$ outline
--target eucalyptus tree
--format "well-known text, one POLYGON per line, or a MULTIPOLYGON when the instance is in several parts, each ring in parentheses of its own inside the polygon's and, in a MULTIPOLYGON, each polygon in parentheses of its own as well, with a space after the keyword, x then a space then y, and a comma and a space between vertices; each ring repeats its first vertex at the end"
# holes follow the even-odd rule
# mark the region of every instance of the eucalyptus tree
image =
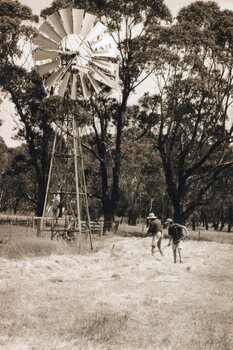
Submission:
POLYGON ((19 46, 20 40, 23 46, 23 41, 27 40, 33 30, 30 25, 26 25, 27 21, 33 22, 38 20, 37 16, 33 16, 32 12, 29 7, 22 5, 19 1, 5 0, 0 0, 0 31, 1 35, 0 38, 1 42, 0 49, 0 63, 1 71, 5 66, 14 65, 15 59, 22 57, 22 51, 19 46))
POLYGON ((28 213, 32 213, 35 209, 37 205, 37 187, 36 180, 34 176, 33 167, 25 144, 16 148, 8 149, 8 163, 2 175, 1 180, 1 211, 13 211, 15 214, 19 212, 28 213))
MULTIPOLYGON (((0 211, 2 211, 3 197, 3 186, 2 175, 5 171, 7 167, 9 160, 9 151, 7 146, 5 142, 1 136, 0 138, 0 147, 1 157, 0 174, 0 211)), ((1 121, 0 123, 1 125, 1 121)))
POLYGON ((0 146, 1 158, 0 173, 0 177, 5 170, 8 164, 9 156, 8 157, 9 152, 8 148, 5 142, 1 136, 0 139, 0 146))
POLYGON ((135 225, 137 220, 141 217, 146 217, 150 211, 154 211, 160 217, 165 217, 165 183, 162 168, 161 160, 159 154, 155 154, 151 140, 146 136, 141 136, 141 131, 137 126, 133 125, 124 129, 122 141, 122 166, 120 180, 120 199, 118 213, 120 208, 123 214, 128 214, 128 223, 131 225, 135 225))
POLYGON ((48 154, 51 137, 53 133, 51 125, 57 110, 57 103, 56 99, 48 99, 40 78, 36 72, 27 70, 24 67, 25 60, 29 58, 30 51, 27 49, 26 59, 25 56, 25 48, 28 41, 32 38, 35 33, 34 25, 37 20, 28 7, 21 4, 17 1, 4 0, 0 0, 0 27, 1 33, 0 40, 1 46, 0 53, 0 83, 1 91, 8 97, 15 107, 15 111, 19 118, 17 132, 17 136, 22 142, 26 142, 28 153, 32 167, 32 171, 36 184, 36 186, 31 194, 32 202, 36 202, 35 209, 37 216, 42 214, 46 185, 49 162, 48 154))
MULTIPOLYGON (((65 0, 65 1, 58 0, 53 2, 50 7, 41 12, 44 17, 61 8, 65 8, 71 6, 82 8, 89 12, 97 15, 100 19, 108 28, 111 33, 119 52, 120 70, 120 90, 121 96, 120 100, 111 98, 106 90, 98 97, 93 95, 85 106, 90 116, 90 120, 93 130, 93 142, 86 146, 99 162, 99 167, 102 185, 102 192, 101 196, 105 221, 111 221, 116 211, 117 205, 119 198, 119 187, 122 152, 122 134, 124 129, 127 124, 127 107, 129 98, 136 88, 155 68, 145 73, 149 57, 147 52, 151 34, 149 30, 154 22, 159 27, 167 21, 171 20, 171 16, 169 11, 162 0, 155 0, 131 1, 127 0, 119 1, 115 0, 89 1, 76 0, 72 1, 65 0), (112 171, 108 172, 107 155, 111 151, 112 157, 112 171)), ((76 110, 78 114, 80 104, 83 105, 82 101, 78 101, 76 110)))
MULTIPOLYGON (((221 176, 226 169, 232 169, 233 161, 229 148, 233 140, 232 134, 233 130, 229 117, 229 110, 232 103, 233 83, 233 34, 232 30, 233 12, 228 10, 221 11, 216 3, 198 1, 180 10, 176 23, 160 31, 158 35, 153 37, 155 47, 159 47, 160 53, 160 59, 163 63, 162 69, 154 78, 157 83, 157 88, 154 96, 145 95, 141 102, 141 127, 152 132, 155 146, 159 152, 162 160, 167 187, 167 192, 173 205, 175 221, 185 222, 194 209, 201 205, 206 205, 205 198, 206 193, 221 176)), ((153 67, 154 62, 150 60, 153 67)))
MULTIPOLYGON (((219 179, 209 190, 207 194, 207 202, 208 204, 206 210, 209 215, 211 221, 213 225, 214 229, 222 231, 222 230, 227 228, 228 232, 230 232, 233 225, 233 200, 232 196, 233 188, 233 182, 232 169, 229 168, 224 171, 219 179)), ((232 149, 231 151, 231 159, 232 157, 232 149)))

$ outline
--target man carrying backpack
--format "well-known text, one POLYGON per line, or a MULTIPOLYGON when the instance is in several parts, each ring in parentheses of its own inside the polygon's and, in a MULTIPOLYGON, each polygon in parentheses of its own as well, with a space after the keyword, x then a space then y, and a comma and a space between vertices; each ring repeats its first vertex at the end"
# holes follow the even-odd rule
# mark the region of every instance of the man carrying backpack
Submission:
POLYGON ((148 217, 147 216, 147 221, 149 225, 149 227, 147 233, 152 235, 152 239, 151 250, 152 255, 154 255, 154 250, 156 247, 156 239, 157 241, 157 246, 160 253, 163 257, 163 253, 161 247, 161 243, 163 238, 162 229, 162 225, 161 220, 157 218, 154 213, 150 213, 148 217))
POLYGON ((174 223, 172 219, 167 219, 165 223, 166 226, 167 224, 168 229, 169 241, 168 246, 170 246, 172 242, 173 255, 174 259, 174 263, 176 263, 177 259, 177 252, 178 250, 179 260, 181 264, 182 262, 181 252, 182 248, 182 243, 185 236, 183 232, 184 230, 187 237, 189 234, 185 226, 175 223, 174 223))

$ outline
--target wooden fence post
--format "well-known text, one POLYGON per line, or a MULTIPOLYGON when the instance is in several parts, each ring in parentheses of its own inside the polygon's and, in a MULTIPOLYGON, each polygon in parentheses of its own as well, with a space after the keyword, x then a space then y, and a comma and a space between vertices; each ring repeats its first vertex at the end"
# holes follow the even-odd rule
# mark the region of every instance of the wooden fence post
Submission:
POLYGON ((100 237, 104 236, 103 235, 104 221, 102 220, 100 220, 100 237))
POLYGON ((36 220, 37 233, 37 237, 40 237, 41 235, 41 218, 37 217, 36 220))

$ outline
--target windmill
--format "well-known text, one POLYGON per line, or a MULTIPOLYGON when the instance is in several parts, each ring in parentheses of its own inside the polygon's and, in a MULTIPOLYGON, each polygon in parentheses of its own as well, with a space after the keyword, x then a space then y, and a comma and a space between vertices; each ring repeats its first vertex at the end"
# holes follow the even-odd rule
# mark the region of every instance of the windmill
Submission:
MULTIPOLYGON (((118 90, 119 66, 117 60, 117 53, 106 26, 99 21, 97 17, 81 9, 67 8, 59 10, 46 18, 39 28, 39 32, 33 41, 34 45, 33 58, 39 74, 45 79, 45 85, 50 88, 62 98, 62 106, 64 107, 67 100, 76 100, 80 92, 86 101, 94 94, 99 94, 106 86, 111 89, 118 90)), ((61 218, 64 213, 65 220, 61 221, 66 230, 70 216, 81 238, 83 211, 87 225, 91 242, 90 219, 87 191, 85 180, 81 142, 81 131, 77 118, 69 113, 64 113, 65 107, 60 112, 65 114, 61 122, 56 123, 56 130, 53 145, 46 193, 42 221, 42 230, 48 209, 54 208, 59 211, 55 216, 61 218)))

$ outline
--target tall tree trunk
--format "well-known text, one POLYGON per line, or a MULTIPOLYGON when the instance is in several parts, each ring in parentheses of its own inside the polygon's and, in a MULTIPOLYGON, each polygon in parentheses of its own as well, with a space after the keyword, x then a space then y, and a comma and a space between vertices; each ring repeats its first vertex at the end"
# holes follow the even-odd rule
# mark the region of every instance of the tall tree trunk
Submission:
POLYGON ((102 201, 103 206, 104 222, 104 232, 109 231, 112 229, 114 216, 114 211, 112 205, 112 201, 108 198, 107 198, 102 201))
POLYGON ((128 225, 135 226, 136 226, 137 222, 138 214, 134 209, 129 209, 128 214, 128 225))
POLYGON ((38 189, 36 205, 36 216, 41 217, 43 214, 44 203, 46 190, 46 185, 44 181, 40 179, 38 182, 38 189))
POLYGON ((114 217, 114 209, 113 205, 112 200, 110 197, 110 190, 108 182, 108 175, 107 166, 105 162, 102 162, 100 166, 101 173, 102 187, 102 204, 104 219, 104 232, 111 230, 114 217))

